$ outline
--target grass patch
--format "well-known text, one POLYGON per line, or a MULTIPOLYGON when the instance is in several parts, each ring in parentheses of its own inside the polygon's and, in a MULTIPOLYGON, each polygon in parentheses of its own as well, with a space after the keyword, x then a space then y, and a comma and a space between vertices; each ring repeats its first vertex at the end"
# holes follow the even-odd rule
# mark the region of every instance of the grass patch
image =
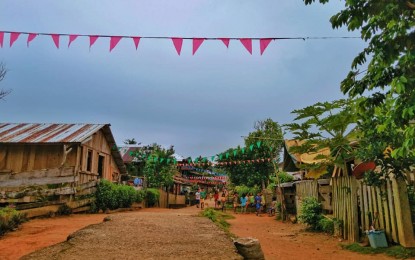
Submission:
POLYGON ((22 214, 13 208, 5 207, 7 208, 0 208, 0 236, 4 235, 7 232, 15 230, 19 225, 26 221, 26 215, 22 214))
POLYGON ((234 217, 234 216, 216 210, 212 208, 205 208, 200 214, 201 216, 206 217, 212 221, 229 235, 233 237, 235 237, 229 231, 230 224, 226 221, 226 220, 235 218, 234 217))
POLYGON ((403 259, 414 258, 415 256, 415 249, 411 248, 405 248, 401 246, 393 246, 386 248, 381 248, 363 247, 358 244, 354 243, 353 244, 343 245, 342 244, 342 248, 351 251, 356 252, 362 254, 385 254, 392 257, 399 259, 403 259))

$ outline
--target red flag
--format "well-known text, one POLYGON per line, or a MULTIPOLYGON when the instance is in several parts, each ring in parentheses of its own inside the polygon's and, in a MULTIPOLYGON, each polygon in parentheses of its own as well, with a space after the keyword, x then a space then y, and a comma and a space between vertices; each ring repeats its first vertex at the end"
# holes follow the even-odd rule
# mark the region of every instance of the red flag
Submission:
POLYGON ((136 49, 137 50, 141 37, 132 37, 133 40, 135 45, 136 49))
POLYGON ((260 54, 262 55, 267 47, 268 47, 269 43, 273 40, 272 39, 266 38, 264 39, 260 39, 260 54))
POLYGON ((243 38, 241 39, 240 40, 240 41, 243 45, 248 51, 252 56, 252 39, 248 38, 243 38))
POLYGON ((50 34, 50 36, 51 36, 56 47, 59 49, 59 36, 61 35, 57 34, 50 34))
POLYGON ((93 47, 92 46, 97 40, 99 36, 91 36, 93 35, 89 36, 90 40, 90 44, 89 48, 93 47))
POLYGON ((31 33, 28 35, 27 42, 27 47, 29 47, 29 43, 37 36, 37 34, 31 33))
POLYGON ((5 32, 0 32, 0 47, 2 48, 3 47, 4 33, 5 32))
POLYGON ((71 44, 78 36, 79 35, 69 35, 69 39, 68 48, 69 48, 71 44))
POLYGON ((229 47, 230 39, 228 38, 219 38, 225 45, 228 49, 229 47))
POLYGON ((182 46, 183 40, 182 38, 171 38, 173 42, 175 48, 178 54, 179 55, 180 55, 182 46))
POLYGON ((193 41, 193 55, 194 55, 205 39, 201 38, 194 38, 193 41))
POLYGON ((10 35, 10 46, 11 48, 14 43, 18 38, 20 34, 21 33, 15 32, 11 32, 10 35))
POLYGON ((117 36, 112 36, 110 39, 110 52, 114 49, 121 39, 123 37, 117 36))

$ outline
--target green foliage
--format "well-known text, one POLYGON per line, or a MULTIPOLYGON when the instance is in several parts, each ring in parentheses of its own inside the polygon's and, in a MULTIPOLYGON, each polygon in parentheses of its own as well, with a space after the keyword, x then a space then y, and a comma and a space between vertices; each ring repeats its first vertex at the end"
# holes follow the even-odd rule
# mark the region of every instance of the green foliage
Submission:
POLYGON ((15 229, 21 224, 26 221, 26 216, 13 208, 7 207, 3 208, 0 208, 0 236, 4 235, 7 232, 11 231, 15 229))
POLYGON ((218 211, 212 208, 206 208, 201 212, 201 216, 206 217, 208 218, 226 232, 228 233, 229 231, 230 224, 225 220, 229 219, 233 219, 234 217, 225 213, 218 211))
POLYGON ((251 194, 255 195, 261 190, 260 187, 256 186, 252 187, 248 187, 244 185, 240 185, 242 186, 236 186, 234 187, 234 191, 235 191, 241 196, 242 194, 246 194, 253 193, 251 194))
MULTIPOLYGON (((394 1, 358 0, 356 1, 345 1, 345 8, 330 18, 333 29, 345 26, 351 31, 360 30, 361 37, 369 44, 354 59, 351 65, 351 70, 341 84, 341 90, 352 97, 368 95, 367 99, 359 104, 359 127, 362 133, 359 157, 374 161, 382 167, 382 172, 386 178, 391 171, 398 177, 404 177, 404 172, 408 170, 408 165, 415 160, 415 68, 415 4, 411 1, 394 1), (390 151, 386 155, 384 151, 390 147, 390 151)), ((311 4, 317 0, 303 0, 307 4, 311 4)), ((319 0, 324 4, 329 0, 319 0)))
POLYGON ((146 192, 143 190, 138 190, 136 193, 136 195, 134 201, 134 202, 139 203, 140 203, 144 200, 146 196, 146 192))
POLYGON ((147 205, 148 207, 152 207, 156 205, 156 204, 159 200, 160 196, 160 193, 158 189, 150 188, 149 187, 146 191, 146 197, 147 205))
POLYGON ((318 202, 316 198, 312 197, 306 197, 302 202, 301 210, 301 214, 299 216, 299 220, 303 223, 307 224, 309 229, 314 230, 320 230, 320 226, 319 224, 321 219, 324 218, 321 213, 322 213, 322 207, 321 203, 318 202))
POLYGON ((162 149, 160 145, 153 144, 152 148, 146 148, 151 152, 143 156, 146 157, 145 164, 143 171, 143 175, 147 177, 147 182, 148 187, 153 188, 159 188, 162 186, 168 186, 173 184, 173 177, 177 170, 174 164, 168 163, 167 164, 167 160, 160 161, 158 158, 164 158, 173 159, 174 150, 173 146, 168 149, 162 149))
POLYGON ((294 179, 295 178, 291 175, 285 172, 280 172, 277 174, 278 182, 281 183, 292 182, 294 179))
POLYGON ((220 154, 225 155, 226 156, 219 156, 218 162, 231 162, 231 163, 219 166, 221 169, 227 172, 232 183, 236 185, 245 185, 249 187, 258 186, 269 182, 271 176, 275 175, 277 168, 277 164, 281 150, 283 146, 283 138, 281 126, 276 122, 270 119, 256 122, 254 126, 255 131, 251 132, 245 139, 245 147, 230 148, 220 154), (274 160, 268 162, 266 161, 256 161, 264 158, 273 158, 274 160), (243 163, 235 164, 234 162, 248 161, 246 160, 255 161, 252 163, 243 163), (255 147, 255 149, 250 149, 250 147, 255 147))
POLYGON ((72 208, 71 208, 66 204, 62 204, 58 209, 56 213, 58 215, 68 215, 72 214, 72 208))
POLYGON ((411 248, 405 248, 401 246, 394 246, 386 248, 381 248, 363 247, 356 243, 352 243, 354 244, 342 245, 342 248, 348 250, 362 254, 385 254, 391 257, 393 257, 399 259, 405 259, 414 258, 415 256, 415 249, 411 248))
POLYGON ((352 133, 351 131, 357 122, 357 112, 356 107, 360 100, 356 99, 342 99, 330 102, 319 102, 311 106, 306 107, 302 109, 294 110, 292 113, 296 114, 295 123, 288 124, 284 125, 287 129, 294 134, 294 139, 305 141, 298 146, 290 148, 290 152, 302 154, 305 153, 317 153, 314 159, 319 161, 313 164, 304 164, 300 166, 304 169, 312 170, 332 168, 334 165, 345 170, 346 170, 346 161, 351 160, 354 156, 354 151, 350 145, 352 133), (326 155, 317 152, 325 148, 330 148, 330 154, 326 155))
POLYGON ((142 198, 142 192, 136 191, 133 187, 129 186, 121 185, 112 183, 106 180, 101 180, 97 186, 97 190, 95 194, 96 195, 96 199, 95 203, 98 210, 102 210, 104 211, 108 209, 113 210, 119 208, 126 208, 131 207, 132 203, 137 201, 138 199, 142 198))
POLYGON ((373 171, 368 171, 364 173, 364 176, 363 181, 366 185, 371 186, 373 186, 380 187, 383 182, 381 178, 379 177, 383 176, 373 171))
POLYGON ((334 232, 334 222, 333 220, 328 218, 323 217, 319 220, 318 225, 318 230, 320 230, 328 234, 331 234, 331 236, 334 232))

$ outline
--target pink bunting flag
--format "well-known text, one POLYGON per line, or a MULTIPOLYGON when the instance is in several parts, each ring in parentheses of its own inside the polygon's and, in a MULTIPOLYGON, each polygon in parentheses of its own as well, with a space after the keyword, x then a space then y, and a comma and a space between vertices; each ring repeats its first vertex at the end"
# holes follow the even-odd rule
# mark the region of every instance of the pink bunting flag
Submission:
POLYGON ((118 36, 112 36, 110 39, 110 52, 114 49, 117 44, 118 44, 122 37, 118 36))
POLYGON ((193 41, 193 55, 194 55, 205 39, 201 38, 194 38, 193 41))
POLYGON ((3 47, 4 33, 5 32, 0 32, 0 47, 2 48, 3 47))
POLYGON ((51 36, 56 47, 59 49, 59 41, 60 35, 58 34, 51 34, 51 36))
POLYGON ((228 49, 229 47, 230 39, 228 38, 219 38, 225 45, 228 49))
POLYGON ((268 38, 266 39, 260 39, 260 54, 262 55, 267 47, 268 47, 269 43, 273 40, 268 38))
POLYGON ((33 33, 31 33, 28 35, 27 42, 27 47, 29 47, 29 43, 34 39, 36 38, 37 34, 33 33))
POLYGON ((135 45, 136 49, 137 50, 141 37, 132 37, 133 40, 135 45))
POLYGON ((92 35, 88 37, 90 38, 90 44, 89 48, 93 47, 92 46, 97 40, 99 36, 92 35))
POLYGON ((178 54, 179 55, 180 55, 182 46, 183 40, 182 38, 171 38, 173 42, 175 48, 178 54))
POLYGON ((69 48, 71 44, 78 36, 79 35, 69 35, 69 39, 68 48, 69 48))
POLYGON ((248 51, 252 56, 252 39, 248 38, 243 38, 241 39, 240 40, 240 41, 243 45, 248 51))
POLYGON ((11 48, 14 43, 18 38, 20 34, 21 33, 15 32, 11 32, 10 35, 10 46, 11 48))

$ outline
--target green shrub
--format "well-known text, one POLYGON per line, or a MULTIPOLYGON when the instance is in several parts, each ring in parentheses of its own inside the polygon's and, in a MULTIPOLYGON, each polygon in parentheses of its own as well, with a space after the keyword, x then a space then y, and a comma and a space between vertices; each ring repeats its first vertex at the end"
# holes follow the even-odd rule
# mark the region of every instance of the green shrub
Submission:
POLYGON ((319 224, 320 221, 323 217, 321 213, 322 211, 322 207, 321 203, 318 202, 316 198, 312 197, 308 197, 303 200, 301 208, 301 213, 299 216, 299 220, 303 223, 307 224, 310 229, 313 230, 319 230, 320 227, 319 224))
POLYGON ((138 203, 142 202, 145 198, 146 196, 146 192, 143 190, 138 190, 136 193, 134 202, 138 203))
POLYGON ((240 185, 242 186, 236 186, 234 187, 234 191, 236 191, 239 195, 253 193, 251 194, 256 195, 260 190, 260 188, 258 186, 248 187, 244 185, 240 185))
POLYGON ((23 214, 12 208, 8 207, 4 208, 0 208, 0 236, 4 235, 6 232, 11 231, 15 229, 21 224, 26 221, 26 216, 23 214))
POLYGON ((62 204, 58 209, 56 213, 58 214, 56 215, 68 215, 72 214, 72 208, 71 208, 66 204, 62 204))
POLYGON ((334 232, 334 221, 331 219, 323 217, 323 218, 320 219, 318 223, 318 229, 328 234, 333 234, 334 232))
POLYGON ((213 208, 205 208, 200 214, 201 216, 209 218, 209 219, 221 228, 226 232, 229 232, 229 230, 230 224, 225 220, 234 218, 234 217, 225 213, 218 211, 213 208))
POLYGON ((160 194, 158 189, 150 188, 149 187, 146 191, 146 197, 147 205, 148 207, 152 207, 156 205, 156 204, 159 200, 160 194))
POLYGON ((294 179, 295 178, 291 175, 285 172, 279 172, 277 176, 278 176, 279 182, 280 183, 292 182, 294 179))
POLYGON ((126 208, 131 207, 132 203, 133 203, 143 198, 143 192, 136 191, 133 187, 124 185, 115 184, 110 182, 106 180, 101 180, 98 185, 95 195, 96 195, 96 202, 95 200, 96 211, 102 210, 104 211, 108 209, 113 210, 119 208, 126 208))

